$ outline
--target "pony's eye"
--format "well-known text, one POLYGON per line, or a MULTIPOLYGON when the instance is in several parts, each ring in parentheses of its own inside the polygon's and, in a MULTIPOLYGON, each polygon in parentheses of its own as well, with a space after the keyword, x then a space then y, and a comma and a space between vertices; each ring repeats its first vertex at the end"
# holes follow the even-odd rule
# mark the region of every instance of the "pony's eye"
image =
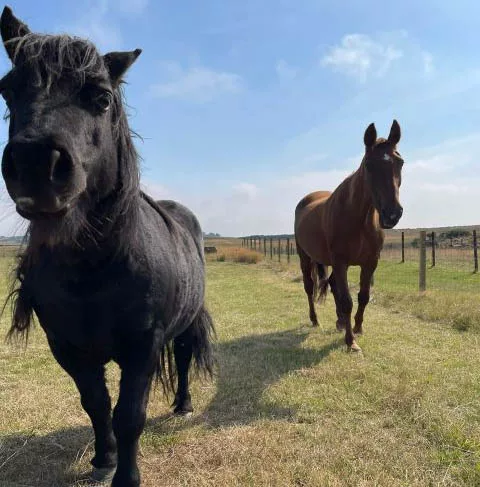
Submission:
POLYGON ((104 90, 99 93, 95 96, 94 101, 98 108, 103 111, 105 112, 109 110, 112 104, 113 100, 113 96, 111 92, 109 91, 104 90))

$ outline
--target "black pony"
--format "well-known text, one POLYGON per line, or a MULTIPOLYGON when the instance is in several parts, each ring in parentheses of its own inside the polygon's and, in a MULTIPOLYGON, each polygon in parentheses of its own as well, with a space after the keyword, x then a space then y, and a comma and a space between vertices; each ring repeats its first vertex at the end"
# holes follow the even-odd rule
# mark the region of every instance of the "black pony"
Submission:
POLYGON ((176 414, 192 413, 188 382, 189 367, 193 355, 198 369, 211 375, 213 366, 212 343, 213 324, 204 304, 204 263, 202 233, 196 218, 188 209, 172 201, 155 201, 139 190, 139 171, 137 157, 122 105, 121 78, 142 51, 114 52, 101 56, 90 42, 73 37, 34 34, 5 7, 0 20, 0 31, 13 68, 0 82, 0 91, 7 103, 9 114, 9 139, 3 154, 2 171, 6 186, 19 214, 30 221, 27 246, 17 268, 17 288, 12 291, 13 321, 10 334, 28 335, 34 312, 46 334, 51 350, 57 361, 72 377, 80 392, 82 405, 90 417, 95 434, 94 480, 112 479, 115 487, 137 487, 141 483, 136 459, 139 439, 145 423, 146 407, 153 377, 160 379, 166 388, 173 387, 175 368, 178 381, 174 404, 176 414), (112 416, 110 398, 105 384, 104 367, 112 359, 121 367, 120 395, 112 416))

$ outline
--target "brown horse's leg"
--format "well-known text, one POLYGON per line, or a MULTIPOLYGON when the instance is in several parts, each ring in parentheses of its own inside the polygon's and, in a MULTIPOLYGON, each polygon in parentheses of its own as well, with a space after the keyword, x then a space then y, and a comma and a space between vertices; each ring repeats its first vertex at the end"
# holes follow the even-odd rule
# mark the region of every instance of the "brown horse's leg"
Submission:
POLYGON ((304 289, 307 295, 309 307, 309 314, 311 322, 314 327, 318 326, 318 322, 316 313, 314 305, 314 282, 312 278, 312 266, 315 265, 310 258, 301 248, 297 242, 297 251, 300 258, 300 262, 303 278, 304 285, 304 289))
POLYGON ((331 291, 334 296, 335 301, 337 318, 336 327, 339 332, 345 330, 345 324, 342 320, 342 318, 339 306, 340 306, 339 302, 338 293, 336 285, 334 273, 332 271, 332 273, 329 278, 329 282, 331 291))
POLYGON ((349 290, 347 276, 348 266, 342 262, 336 262, 333 266, 333 271, 338 297, 338 307, 340 316, 342 323, 345 323, 345 341, 349 349, 353 351, 361 351, 360 347, 355 343, 354 336, 352 329, 351 318, 351 314, 353 306, 352 299, 349 290))
POLYGON ((360 282, 360 290, 358 294, 358 306, 357 311, 355 315, 355 326, 352 333, 359 335, 363 333, 362 326, 364 314, 364 311, 369 301, 370 297, 370 291, 371 281, 372 277, 377 265, 376 261, 375 263, 370 265, 361 267, 360 282))

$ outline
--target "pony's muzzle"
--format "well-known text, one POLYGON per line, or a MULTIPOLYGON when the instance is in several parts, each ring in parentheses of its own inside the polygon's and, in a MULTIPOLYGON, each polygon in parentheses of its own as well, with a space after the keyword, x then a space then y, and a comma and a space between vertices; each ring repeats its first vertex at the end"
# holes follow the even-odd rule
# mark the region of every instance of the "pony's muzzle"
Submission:
POLYGON ((66 150, 48 143, 25 140, 16 141, 12 140, 5 148, 2 160, 2 172, 9 194, 16 204, 18 213, 27 218, 37 213, 50 214, 55 214, 64 209, 66 205, 74 177, 74 164, 66 150))

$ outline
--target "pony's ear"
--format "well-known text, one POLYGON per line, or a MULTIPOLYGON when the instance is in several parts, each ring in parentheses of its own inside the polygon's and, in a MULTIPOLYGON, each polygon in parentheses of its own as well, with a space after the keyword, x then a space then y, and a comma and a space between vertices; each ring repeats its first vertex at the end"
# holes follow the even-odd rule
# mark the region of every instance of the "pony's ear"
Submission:
POLYGON ((377 139, 377 132, 374 123, 371 123, 367 128, 364 135, 364 141, 366 148, 372 148, 375 143, 377 139))
POLYGON ((143 51, 141 49, 137 49, 133 51, 121 52, 111 52, 104 55, 103 59, 109 73, 111 82, 114 87, 118 86, 120 82, 122 77, 128 69, 135 61, 141 53, 143 51))
POLYGON ((27 25, 15 17, 10 7, 5 6, 0 19, 0 30, 3 42, 8 55, 13 64, 16 50, 16 44, 15 40, 25 36, 31 32, 27 25))
POLYGON ((388 137, 388 141, 393 145, 397 145, 400 140, 401 136, 401 131, 399 123, 394 118, 391 128, 390 133, 388 137))

